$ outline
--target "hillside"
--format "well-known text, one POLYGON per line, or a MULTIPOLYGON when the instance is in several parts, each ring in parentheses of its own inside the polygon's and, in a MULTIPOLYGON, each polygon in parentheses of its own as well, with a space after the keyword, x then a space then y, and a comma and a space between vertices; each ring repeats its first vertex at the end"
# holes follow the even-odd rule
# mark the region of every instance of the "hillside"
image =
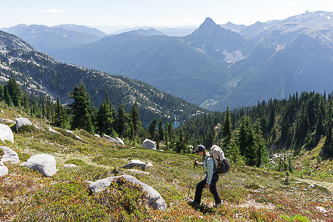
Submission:
POLYGON ((45 94, 53 95, 54 101, 58 95, 62 103, 66 104, 71 102, 68 94, 78 85, 83 81, 94 105, 98 107, 105 98, 106 90, 113 106, 118 107, 123 103, 127 112, 137 99, 141 117, 146 121, 150 121, 154 117, 161 117, 164 119, 180 120, 185 119, 198 111, 205 111, 197 106, 163 92, 145 83, 125 77, 115 76, 76 66, 58 62, 46 54, 35 51, 32 46, 23 41, 17 37, 0 31, 0 82, 7 82, 9 78, 15 78, 21 86, 23 90, 36 95, 45 94))
MULTIPOLYGON (((53 127, 58 133, 51 132, 44 121, 30 118, 31 122, 39 128, 29 127, 14 133, 15 143, 8 142, 0 144, 16 151, 22 163, 35 154, 47 153, 55 157, 58 171, 51 177, 45 177, 36 171, 7 162, 3 164, 8 167, 9 174, 0 178, 1 187, 0 206, 0 221, 71 220, 102 221, 109 220, 126 221, 143 220, 166 221, 212 221, 216 220, 231 221, 310 221, 314 220, 329 221, 333 217, 332 182, 332 175, 327 166, 332 165, 330 161, 323 162, 320 167, 330 175, 324 179, 316 178, 322 174, 300 175, 296 172, 289 176, 289 184, 286 184, 286 174, 270 170, 249 167, 239 164, 232 164, 230 172, 219 180, 217 188, 223 201, 220 209, 212 208, 213 199, 210 193, 204 189, 202 205, 198 208, 193 208, 187 205, 188 190, 190 185, 190 196, 194 196, 194 186, 203 177, 201 168, 193 168, 192 162, 196 156, 191 154, 180 155, 170 151, 155 151, 137 146, 133 149, 125 140, 125 146, 118 145, 110 142, 104 138, 98 138, 82 130, 72 131, 82 139, 82 142, 62 129, 53 127), (126 182, 116 182, 111 185, 108 191, 90 195, 88 191, 89 182, 112 176, 125 174, 132 175, 139 180, 151 186, 160 193, 167 205, 166 211, 151 210, 142 200, 145 196, 141 189, 126 182), (126 169, 119 167, 136 158, 144 162, 151 162, 152 166, 145 171, 140 168, 126 169), (72 168, 64 164, 75 164, 77 167, 72 168)), ((28 115, 18 109, 9 108, 0 102, 0 118, 15 120, 16 116, 29 117, 28 115)), ((318 154, 316 150, 295 160, 300 167, 305 166, 308 159, 318 154)))
POLYGON ((332 12, 308 12, 282 20, 276 20, 263 23, 259 22, 246 27, 231 24, 219 25, 208 17, 199 28, 189 35, 182 37, 152 36, 129 36, 125 33, 106 37, 98 41, 66 50, 60 50, 51 54, 60 61, 71 63, 103 71, 112 74, 123 75, 146 82, 159 89, 208 109, 213 110, 223 110, 228 106, 232 108, 255 105, 257 101, 268 100, 272 98, 283 99, 296 91, 316 91, 320 92, 332 90, 333 80, 329 74, 332 70, 332 37, 333 27, 331 18, 332 12))

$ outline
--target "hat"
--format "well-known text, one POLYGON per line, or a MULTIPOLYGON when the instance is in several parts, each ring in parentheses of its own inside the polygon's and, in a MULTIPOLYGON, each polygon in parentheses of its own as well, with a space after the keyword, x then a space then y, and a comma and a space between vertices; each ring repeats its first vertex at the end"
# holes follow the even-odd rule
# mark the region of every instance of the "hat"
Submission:
POLYGON ((195 148, 197 149, 193 152, 196 153, 206 150, 205 149, 205 147, 203 145, 199 145, 195 148))

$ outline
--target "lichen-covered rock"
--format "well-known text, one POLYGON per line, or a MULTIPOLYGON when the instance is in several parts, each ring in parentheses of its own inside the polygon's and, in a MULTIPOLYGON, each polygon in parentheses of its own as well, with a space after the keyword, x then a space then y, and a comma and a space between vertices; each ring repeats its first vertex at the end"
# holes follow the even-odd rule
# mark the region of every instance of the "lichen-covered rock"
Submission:
POLYGON ((32 125, 31 121, 29 119, 25 118, 16 118, 16 130, 17 130, 23 126, 28 125, 32 125))
POLYGON ((1 157, 0 155, 0 161, 4 163, 9 162, 12 164, 20 164, 20 161, 17 153, 11 149, 7 147, 4 146, 0 146, 0 150, 1 148, 4 153, 1 157))
POLYGON ((94 182, 90 183, 89 188, 90 192, 93 193, 97 193, 102 191, 111 185, 112 181, 117 178, 123 177, 125 180, 137 185, 141 186, 143 190, 147 192, 148 200, 148 204, 152 206, 154 208, 152 209, 157 209, 163 211, 167 210, 166 209, 166 204, 163 198, 162 197, 155 189, 148 185, 138 180, 132 176, 128 175, 122 175, 122 176, 103 178, 105 179, 98 180, 94 182))
POLYGON ((43 176, 47 176, 51 177, 52 176, 57 172, 56 165, 56 161, 54 157, 54 156, 47 154, 36 154, 38 155, 31 156, 27 161, 27 162, 22 163, 21 166, 29 168, 37 171, 43 175, 43 176))
POLYGON ((154 141, 147 139, 145 139, 142 144, 142 147, 152 150, 156 150, 156 145, 154 141))
POLYGON ((124 145, 124 144, 123 140, 117 137, 115 138, 113 138, 105 134, 102 136, 107 139, 111 142, 118 143, 116 144, 124 145))
POLYGON ((13 143, 14 143, 14 136, 12 131, 9 126, 2 124, 0 124, 0 140, 4 142, 5 142, 5 140, 9 141, 13 143))
POLYGON ((83 141, 83 139, 81 138, 73 132, 69 130, 67 130, 65 131, 75 136, 75 138, 81 141, 83 141))

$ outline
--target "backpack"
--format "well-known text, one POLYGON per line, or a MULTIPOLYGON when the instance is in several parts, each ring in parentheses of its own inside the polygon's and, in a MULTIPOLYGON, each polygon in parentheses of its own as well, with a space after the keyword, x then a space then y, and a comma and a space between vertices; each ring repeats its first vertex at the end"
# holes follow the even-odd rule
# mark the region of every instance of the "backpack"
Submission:
POLYGON ((217 174, 223 174, 227 173, 230 167, 229 161, 226 157, 225 159, 224 153, 220 147, 216 145, 213 145, 211 149, 211 155, 214 161, 214 168, 217 174))

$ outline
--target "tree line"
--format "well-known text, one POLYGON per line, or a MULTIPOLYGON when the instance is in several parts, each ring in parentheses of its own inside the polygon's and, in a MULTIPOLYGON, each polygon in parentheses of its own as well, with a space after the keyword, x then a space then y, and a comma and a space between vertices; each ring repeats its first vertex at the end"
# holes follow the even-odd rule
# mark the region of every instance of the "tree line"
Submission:
POLYGON ((72 129, 83 129, 91 133, 106 134, 112 136, 116 136, 130 140, 135 143, 139 143, 146 138, 156 141, 157 148, 171 149, 179 153, 188 153, 200 143, 209 148, 214 144, 221 146, 227 155, 233 162, 242 161, 251 166, 260 166, 268 162, 268 154, 288 150, 293 150, 296 156, 302 149, 310 150, 317 146, 320 141, 324 140, 321 155, 322 159, 333 158, 333 138, 332 134, 333 126, 333 93, 326 95, 313 92, 304 92, 299 96, 297 92, 284 100, 271 99, 267 101, 258 102, 256 106, 239 108, 232 110, 227 109, 223 112, 213 112, 196 117, 183 122, 179 127, 175 128, 171 122, 154 117, 147 125, 143 125, 139 114, 137 100, 132 106, 129 113, 126 112, 122 103, 117 110, 111 103, 106 90, 104 101, 97 108, 93 106, 88 93, 83 83, 75 87, 69 95, 73 102, 65 106, 61 104, 59 97, 55 103, 49 96, 31 97, 22 91, 14 79, 10 79, 7 84, 0 86, 0 100, 11 106, 20 107, 32 116, 48 120, 57 127, 72 129))

